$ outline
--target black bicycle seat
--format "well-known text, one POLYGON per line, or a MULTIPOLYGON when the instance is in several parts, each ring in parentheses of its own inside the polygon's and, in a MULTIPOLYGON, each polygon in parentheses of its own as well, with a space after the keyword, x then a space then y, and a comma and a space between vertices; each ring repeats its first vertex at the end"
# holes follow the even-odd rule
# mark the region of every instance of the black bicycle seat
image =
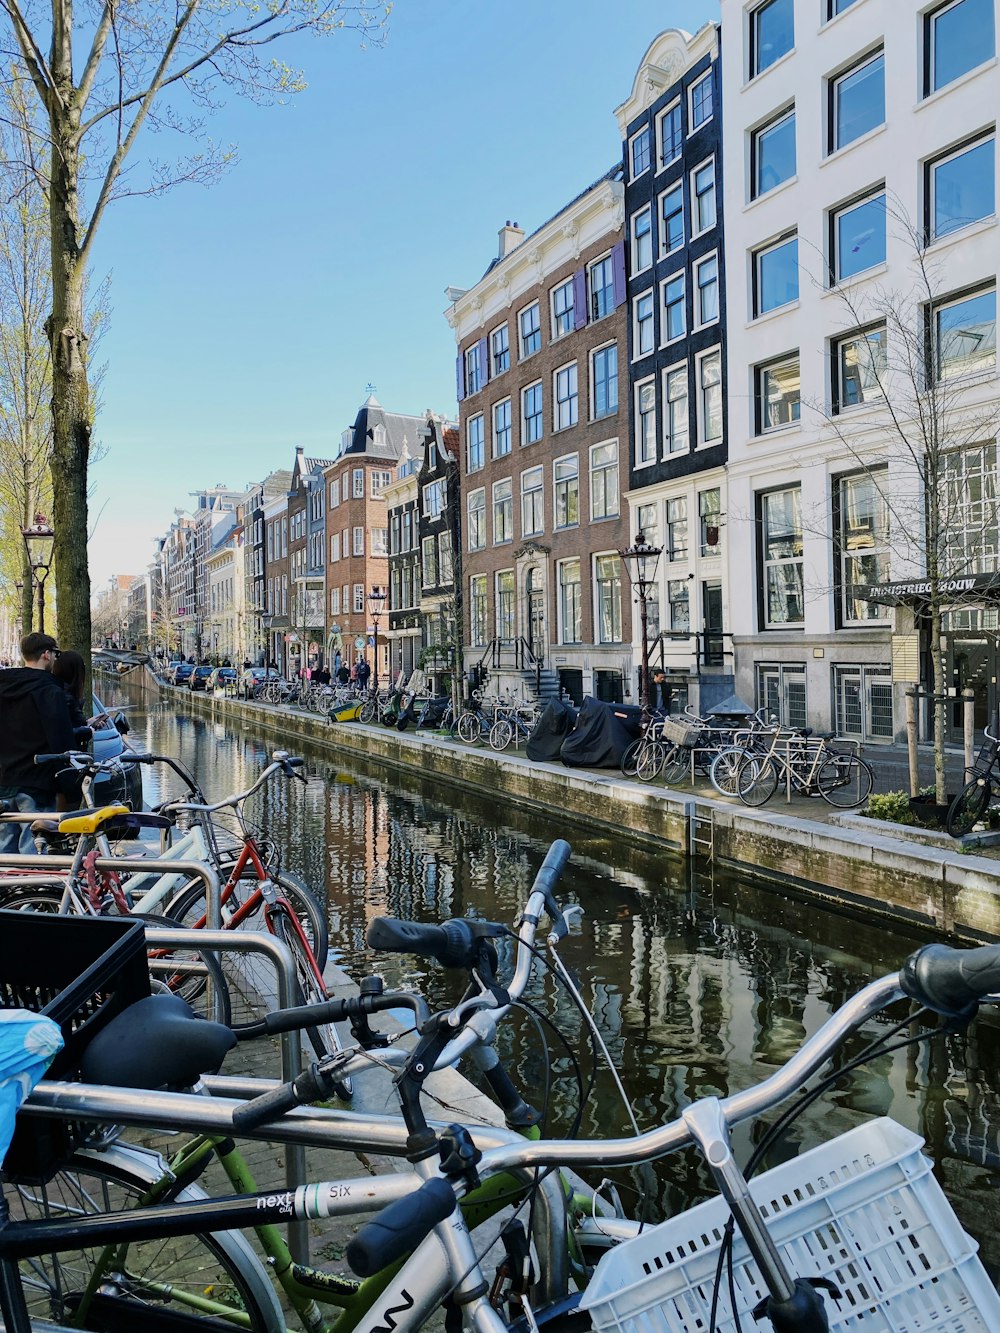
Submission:
POLYGON ((81 1076, 87 1082, 140 1089, 189 1088, 203 1075, 218 1070, 225 1055, 236 1043, 236 1035, 230 1028, 198 1017, 181 997, 174 995, 153 995, 137 1001, 112 1020, 88 1045, 81 1064, 81 1076))

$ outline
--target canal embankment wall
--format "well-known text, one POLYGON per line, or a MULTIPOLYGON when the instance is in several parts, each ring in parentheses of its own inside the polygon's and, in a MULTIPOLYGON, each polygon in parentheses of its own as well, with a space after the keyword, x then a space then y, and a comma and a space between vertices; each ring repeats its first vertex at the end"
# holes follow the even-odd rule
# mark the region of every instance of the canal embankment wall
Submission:
POLYGON ((329 754, 401 771, 422 773, 437 786, 472 788, 492 796, 501 808, 505 803, 546 812, 577 826, 601 828, 660 847, 665 853, 681 857, 698 856, 837 906, 975 940, 1000 938, 1000 860, 951 846, 930 845, 901 828, 831 811, 829 820, 779 812, 776 807, 754 810, 698 794, 644 785, 611 772, 573 769, 470 746, 431 734, 347 723, 338 725, 296 710, 158 687, 162 698, 180 710, 209 715, 290 749, 301 743, 329 754))

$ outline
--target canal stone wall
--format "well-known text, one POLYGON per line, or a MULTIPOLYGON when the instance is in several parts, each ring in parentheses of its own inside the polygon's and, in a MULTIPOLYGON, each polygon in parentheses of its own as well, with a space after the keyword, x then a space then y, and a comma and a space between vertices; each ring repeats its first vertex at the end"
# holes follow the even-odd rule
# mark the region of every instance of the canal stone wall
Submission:
POLYGON ((330 723, 296 711, 164 688, 161 696, 180 709, 209 714, 293 749, 298 740, 331 753, 410 772, 420 771, 436 783, 476 789, 508 802, 558 815, 573 823, 647 841, 675 855, 709 855, 715 862, 825 901, 972 939, 1000 939, 1000 860, 920 843, 886 834, 885 825, 856 819, 844 827, 767 810, 751 810, 724 802, 627 781, 615 774, 527 761, 525 757, 475 748, 425 733, 330 723))

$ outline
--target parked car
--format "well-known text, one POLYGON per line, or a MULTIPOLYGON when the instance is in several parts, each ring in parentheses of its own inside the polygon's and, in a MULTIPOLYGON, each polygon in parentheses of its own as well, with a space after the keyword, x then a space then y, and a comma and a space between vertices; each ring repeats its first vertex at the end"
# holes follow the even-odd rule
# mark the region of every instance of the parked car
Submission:
POLYGON ((124 739, 129 730, 127 719, 122 712, 108 713, 99 698, 95 694, 92 698, 92 753, 96 759, 105 760, 121 756, 123 760, 121 775, 111 774, 100 776, 93 785, 92 798, 96 806, 123 801, 135 809, 143 809, 142 765, 127 762, 129 749, 124 739))
POLYGON ((208 678, 205 686, 206 692, 213 692, 219 690, 226 690, 234 686, 239 674, 237 670, 230 666, 216 667, 208 678))
POLYGON ((262 684, 267 680, 275 680, 280 678, 280 673, 274 668, 255 667, 246 668, 240 675, 236 690, 237 695, 245 699, 249 699, 253 697, 257 686, 262 684))
POLYGON ((169 662, 163 669, 162 674, 165 680, 170 683, 174 683, 174 677, 177 669, 182 663, 180 659, 169 662))
POLYGON ((211 665, 202 665, 194 667, 188 680, 188 687, 191 691, 206 690, 208 680, 215 670, 211 665))
POLYGON ((195 669, 193 665, 185 662, 181 662, 177 666, 172 678, 172 683, 177 686, 186 686, 195 669))

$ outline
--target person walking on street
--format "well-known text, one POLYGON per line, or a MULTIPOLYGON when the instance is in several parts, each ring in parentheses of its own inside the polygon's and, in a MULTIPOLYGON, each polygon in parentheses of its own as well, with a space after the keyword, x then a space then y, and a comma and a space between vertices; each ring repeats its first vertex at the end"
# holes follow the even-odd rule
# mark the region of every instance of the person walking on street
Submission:
MULTIPOLYGON (((50 635, 34 632, 22 638, 21 651, 24 666, 0 671, 0 798, 12 801, 16 809, 25 812, 55 809, 57 763, 44 766, 35 765, 34 756, 41 753, 62 753, 75 748, 74 730, 66 691, 50 672, 61 651, 50 635)), ((16 852, 31 854, 35 851, 29 824, 0 824, 0 856, 16 852)))
POLYGON ((366 658, 361 658, 357 664, 357 679, 358 687, 361 692, 367 691, 371 670, 366 658))
MULTIPOLYGON (((86 667, 83 657, 79 653, 69 650, 61 652, 52 667, 52 675, 62 686, 66 694, 74 736, 74 749, 84 749, 88 747, 93 735, 92 726, 85 713, 83 706, 85 699, 86 667)), ((82 775, 72 771, 60 774, 57 781, 57 811, 76 810, 82 801, 82 775)))

